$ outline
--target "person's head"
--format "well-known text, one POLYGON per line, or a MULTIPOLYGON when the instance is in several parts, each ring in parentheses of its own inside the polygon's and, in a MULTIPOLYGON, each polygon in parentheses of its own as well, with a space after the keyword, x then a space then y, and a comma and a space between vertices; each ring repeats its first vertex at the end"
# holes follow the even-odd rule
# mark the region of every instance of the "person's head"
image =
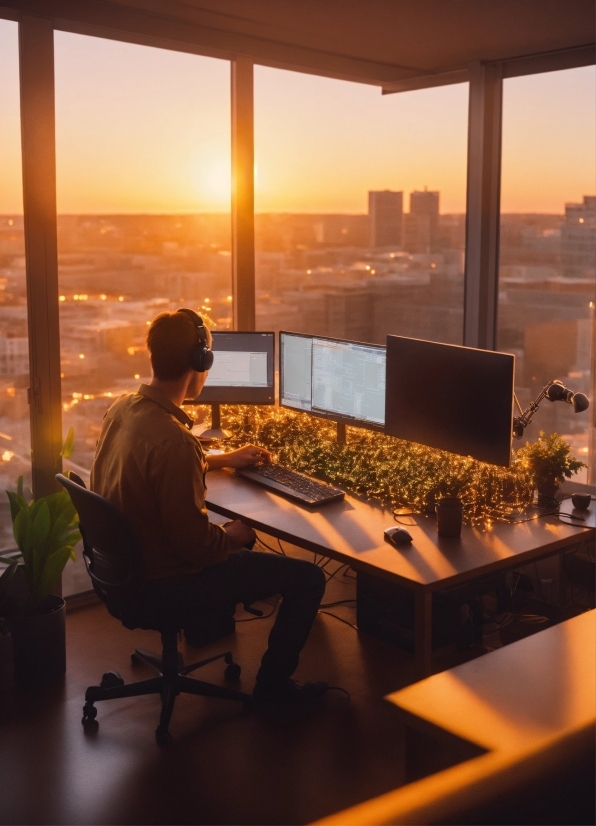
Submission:
MULTIPOLYGON (((193 369, 191 362, 191 353, 200 342, 197 326, 190 313, 177 311, 178 312, 162 312, 152 322, 147 333, 147 344, 154 376, 158 381, 173 382, 184 379, 189 379, 188 396, 192 398, 198 396, 206 380, 208 372, 198 372, 193 369)), ((207 330, 207 344, 211 347, 211 333, 207 330)))

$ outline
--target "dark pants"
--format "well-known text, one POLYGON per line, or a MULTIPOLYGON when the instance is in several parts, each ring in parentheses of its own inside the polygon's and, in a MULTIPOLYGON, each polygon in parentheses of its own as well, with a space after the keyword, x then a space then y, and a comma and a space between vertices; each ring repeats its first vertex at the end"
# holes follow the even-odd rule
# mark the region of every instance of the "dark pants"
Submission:
POLYGON ((200 636, 202 627, 210 627, 233 616, 237 604, 249 604, 277 595, 281 596, 282 602, 268 640, 268 648, 263 657, 257 677, 257 683, 277 684, 287 680, 297 668, 300 653, 307 640, 325 589, 326 582, 322 570, 312 563, 279 555, 244 550, 230 554, 226 560, 178 582, 157 585, 152 589, 164 608, 176 613, 189 638, 200 636))

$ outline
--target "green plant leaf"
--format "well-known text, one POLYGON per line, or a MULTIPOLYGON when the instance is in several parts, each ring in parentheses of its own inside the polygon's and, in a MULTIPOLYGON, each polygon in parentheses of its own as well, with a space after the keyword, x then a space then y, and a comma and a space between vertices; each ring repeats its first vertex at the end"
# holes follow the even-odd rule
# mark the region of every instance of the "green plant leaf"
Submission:
POLYGON ((8 563, 9 567, 6 568, 0 576, 0 615, 2 611, 2 604, 8 593, 14 576, 17 569, 17 560, 5 560, 3 557, 2 561, 8 563))
POLYGON ((26 500, 21 496, 10 491, 6 491, 10 506, 11 516, 13 523, 19 511, 23 508, 28 506, 26 500))
POLYGON ((13 534, 19 550, 24 554, 28 550, 27 539, 29 529, 30 519, 29 508, 22 508, 17 514, 14 520, 13 527, 13 534))
POLYGON ((56 585, 71 555, 72 547, 65 546, 54 550, 48 556, 38 579, 35 597, 36 601, 42 600, 52 592, 56 585))
POLYGON ((51 521, 50 512, 47 503, 43 500, 39 500, 31 510, 32 526, 30 538, 31 545, 34 550, 41 550, 49 535, 51 527, 51 521))
POLYGON ((69 429, 63 445, 62 450, 60 455, 64 458, 70 458, 73 452, 74 448, 74 428, 72 425, 69 429))

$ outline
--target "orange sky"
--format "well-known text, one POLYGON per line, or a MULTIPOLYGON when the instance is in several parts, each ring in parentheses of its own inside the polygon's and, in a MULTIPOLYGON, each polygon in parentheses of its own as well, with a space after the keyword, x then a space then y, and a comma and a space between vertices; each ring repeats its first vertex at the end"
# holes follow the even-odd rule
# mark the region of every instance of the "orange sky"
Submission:
MULTIPOLYGON (((228 62, 63 33, 56 33, 58 208, 61 213, 226 211, 229 207, 230 154, 229 69, 228 62)), ((368 189, 391 188, 408 192, 426 186, 441 191, 441 212, 465 210, 465 175, 467 84, 386 96, 374 87, 259 67, 255 69, 256 211, 365 212, 368 189)), ((595 67, 509 80, 505 82, 502 211, 562 212, 564 203, 595 192, 595 67)), ((0 214, 21 211, 16 24, 0 20, 0 66, 3 82, 0 88, 0 214)))

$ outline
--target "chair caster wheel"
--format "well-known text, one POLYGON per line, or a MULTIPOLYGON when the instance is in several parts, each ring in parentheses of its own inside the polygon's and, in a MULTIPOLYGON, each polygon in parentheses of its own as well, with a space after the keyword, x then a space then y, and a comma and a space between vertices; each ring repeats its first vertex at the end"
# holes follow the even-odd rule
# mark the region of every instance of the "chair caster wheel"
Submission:
POLYGON ((156 739, 157 744, 161 746, 165 746, 170 744, 172 740, 172 736, 169 731, 158 726, 155 733, 156 739))
POLYGON ((228 664, 226 668, 224 673, 225 679, 231 682, 238 682, 240 678, 241 672, 241 667, 239 664, 231 662, 233 663, 228 664))
POLYGON ((97 715, 97 710, 91 703, 86 703, 83 708, 83 713, 82 724, 84 725, 90 722, 94 721, 97 715))
POLYGON ((114 671, 111 671, 104 673, 100 684, 101 688, 111 688, 124 685, 124 681, 118 672, 114 671))

